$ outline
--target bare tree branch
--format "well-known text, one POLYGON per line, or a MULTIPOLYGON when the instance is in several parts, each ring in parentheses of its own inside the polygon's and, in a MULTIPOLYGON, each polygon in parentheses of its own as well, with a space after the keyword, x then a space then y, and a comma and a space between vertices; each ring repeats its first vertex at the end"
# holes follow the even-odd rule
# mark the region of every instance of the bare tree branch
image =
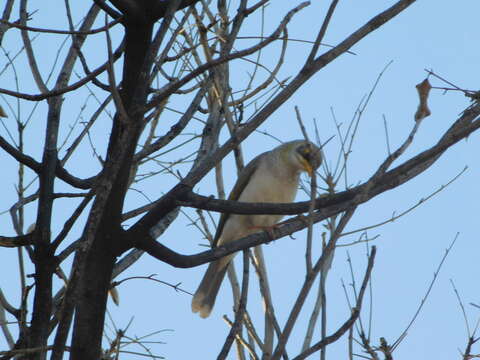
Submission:
POLYGON ((371 252, 368 263, 367 268, 358 297, 357 302, 354 308, 350 317, 336 332, 317 343, 308 349, 297 356, 292 360, 299 360, 304 359, 315 352, 336 341, 348 331, 353 325, 359 316, 362 305, 364 295, 368 282, 369 282, 374 263, 376 252, 376 247, 372 246, 371 252))
POLYGON ((25 26, 19 24, 15 22, 15 23, 4 20, 0 20, 0 24, 6 25, 7 27, 16 28, 33 32, 47 33, 54 34, 77 35, 90 35, 98 33, 103 32, 111 28, 117 24, 121 21, 121 19, 117 19, 100 28, 87 31, 78 31, 58 30, 25 26))
MULTIPOLYGON (((441 154, 454 144, 463 139, 480 127, 480 119, 476 119, 480 113, 480 104, 475 104, 464 112, 462 116, 454 123, 437 144, 384 174, 350 190, 317 199, 315 208, 314 221, 316 223, 367 201, 377 195, 400 185, 425 171, 438 159, 441 154)), ((151 255, 174 266, 183 267, 192 267, 250 247, 255 246, 271 241, 270 235, 262 234, 253 234, 241 240, 235 241, 209 251, 195 255, 181 255, 154 241, 148 234, 140 235, 141 228, 144 226, 141 219, 137 224, 128 230, 127 235, 135 245, 134 246, 146 251, 151 255)), ((203 209, 245 214, 296 214, 307 211, 310 203, 309 201, 290 204, 261 204, 245 203, 223 200, 215 200, 201 196, 201 201, 197 202, 195 207, 203 209), (223 206, 228 204, 232 206, 223 206)), ((185 187, 177 187, 155 206, 151 213, 162 203, 162 212, 177 205, 187 205, 187 203, 175 201, 171 196, 177 196, 181 199, 191 197, 199 199, 198 195, 194 195, 185 187)), ((300 220, 280 226, 274 235, 273 240, 290 234, 306 227, 305 223, 300 220)))
POLYGON ((245 311, 246 304, 248 291, 249 275, 249 251, 244 249, 243 256, 243 277, 241 291, 241 295, 235 315, 235 320, 228 335, 222 348, 216 360, 222 360, 226 358, 233 342, 241 327, 245 311))
MULTIPOLYGON (((51 90, 51 91, 46 90, 43 94, 33 95, 22 93, 0 88, 0 93, 31 101, 38 101, 61 95, 70 92, 79 88, 91 81, 106 70, 107 70, 108 62, 94 70, 89 74, 80 80, 70 85, 63 88, 51 90)), ((122 47, 114 52, 114 58, 117 59, 120 57, 122 47)))
POLYGON ((14 237, 12 237, 0 236, 0 247, 19 247, 33 244, 33 239, 31 234, 26 234, 28 235, 22 235, 14 237))

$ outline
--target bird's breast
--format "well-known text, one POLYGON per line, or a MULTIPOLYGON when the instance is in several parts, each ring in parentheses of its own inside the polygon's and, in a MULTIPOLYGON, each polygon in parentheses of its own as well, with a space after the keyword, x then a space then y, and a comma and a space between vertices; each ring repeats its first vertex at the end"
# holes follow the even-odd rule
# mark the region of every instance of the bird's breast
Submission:
POLYGON ((260 170, 253 175, 251 180, 242 193, 239 198, 239 201, 250 202, 274 202, 283 203, 292 202, 295 198, 298 186, 298 176, 293 174, 289 176, 286 174, 280 174, 284 176, 281 176, 277 174, 272 174, 272 172, 267 170, 259 169, 260 170))
MULTIPOLYGON (((298 174, 278 173, 273 172, 269 169, 261 169, 256 170, 237 200, 244 202, 259 202, 282 203, 288 203, 294 201, 298 186, 298 174)), ((260 215, 245 215, 231 214, 226 222, 218 243, 222 244, 256 232, 261 231, 260 227, 266 227, 271 226, 281 220, 282 215, 270 215, 266 214, 260 215)))

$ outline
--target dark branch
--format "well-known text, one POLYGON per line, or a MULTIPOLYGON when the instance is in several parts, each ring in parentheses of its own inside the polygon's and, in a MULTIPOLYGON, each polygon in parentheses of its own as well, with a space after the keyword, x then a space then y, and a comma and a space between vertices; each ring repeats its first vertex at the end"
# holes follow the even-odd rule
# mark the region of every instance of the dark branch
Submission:
MULTIPOLYGON (((379 194, 402 184, 424 171, 435 162, 440 155, 457 142, 467 137, 480 127, 480 119, 472 121, 480 115, 480 105, 478 104, 463 112, 463 114, 434 146, 375 179, 374 184, 368 191, 368 197, 357 198, 364 193, 369 181, 349 190, 316 199, 315 209, 324 211, 329 208, 339 206, 343 209, 342 203, 350 203, 347 207, 360 204, 379 194)), ((221 200, 203 196, 187 191, 184 195, 178 197, 178 205, 219 212, 242 214, 271 214, 294 215, 308 211, 310 201, 291 203, 245 203, 228 200, 221 200)))
MULTIPOLYGON (((146 21, 152 23, 157 21, 166 16, 169 6, 173 5, 172 3, 176 1, 178 4, 176 11, 183 9, 194 4, 200 0, 180 0, 166 1, 164 0, 148 1, 143 2, 134 0, 109 0, 124 16, 126 22, 142 22, 146 21)), ((110 7, 105 4, 105 0, 95 0, 94 2, 115 19, 121 16, 120 14, 110 7)))
MULTIPOLYGON (((299 220, 290 222, 279 227, 272 238, 266 234, 253 234, 242 239, 196 255, 182 255, 175 252, 152 239, 148 233, 151 226, 162 217, 164 212, 178 205, 189 205, 183 199, 196 198, 195 207, 210 210, 247 214, 296 214, 308 211, 309 201, 290 204, 278 204, 244 203, 207 198, 191 193, 188 186, 179 184, 155 205, 153 209, 131 228, 126 232, 126 236, 135 247, 147 251, 150 255, 175 267, 193 267, 219 258, 229 254, 255 246, 289 235, 306 227, 305 221, 299 220)), ((480 104, 476 104, 467 110, 463 114, 449 129, 436 145, 384 174, 350 190, 329 196, 323 197, 316 200, 316 211, 313 218, 315 223, 359 205, 386 191, 394 188, 408 181, 428 169, 450 146, 463 139, 480 127, 480 119, 473 121, 480 113, 480 104)))
MULTIPOLYGON (((151 227, 155 225, 162 217, 170 212, 176 205, 175 201, 181 195, 186 193, 199 181, 218 163, 244 139, 251 133, 270 115, 273 110, 267 114, 263 111, 247 124, 235 133, 235 138, 231 139, 213 154, 207 157, 185 177, 183 181, 172 189, 146 214, 129 230, 129 233, 141 237, 146 235, 151 227)), ((276 34, 277 31, 282 31, 295 13, 309 4, 305 2, 297 6, 286 15, 277 29, 272 35, 279 37, 280 33, 276 34)), ((168 95, 170 91, 174 91, 188 81, 188 75, 181 80, 182 84, 176 82, 167 90, 160 96, 151 101, 149 106, 154 107, 157 103, 163 101, 168 95)), ((209 69, 212 62, 193 70, 199 72, 194 77, 209 69), (206 68, 201 67, 208 64, 206 68)), ((282 92, 287 99, 291 95, 289 86, 282 92)), ((293 90, 296 90, 301 84, 293 85, 293 90)), ((218 60, 227 61, 232 59, 222 58, 218 60)), ((274 100, 282 101, 278 95, 274 100)), ((238 53, 228 55, 233 56, 238 53)), ((259 44, 265 44, 264 41, 259 44)))
POLYGON ((57 177, 72 186, 81 189, 89 189, 92 187, 96 180, 101 174, 96 175, 86 179, 82 179, 74 176, 70 174, 67 170, 60 166, 60 162, 57 162, 56 175, 57 177))
POLYGON ((333 0, 331 3, 319 32, 308 57, 306 63, 307 64, 313 61, 318 51, 319 46, 320 46, 330 22, 338 2, 338 0, 333 0))
MULTIPOLYGON (((146 251, 152 256, 175 267, 184 268, 196 267, 196 266, 207 263, 233 253, 270 242, 292 234, 307 227, 308 226, 302 217, 293 219, 275 228, 274 233, 263 232, 253 234, 207 251, 192 255, 184 255, 176 252, 159 243, 149 236, 141 238, 135 236, 127 233, 130 237, 129 238, 136 248, 146 251)), ((323 220, 348 208, 345 204, 345 209, 342 207, 333 207, 327 211, 323 209, 314 215, 313 222, 316 223, 323 220)))
POLYGON ((23 235, 11 237, 0 236, 0 247, 19 247, 23 246, 32 245, 33 243, 33 238, 31 234, 26 234, 28 235, 23 235))
POLYGON ((215 67, 230 61, 236 59, 250 55, 265 47, 279 38, 294 15, 305 7, 309 5, 309 2, 303 2, 287 13, 275 31, 269 36, 257 44, 249 48, 225 55, 210 61, 201 65, 182 78, 164 87, 159 95, 155 96, 146 106, 142 111, 145 112, 157 106, 169 96, 186 84, 198 76, 215 67))
POLYGON ((94 0, 94 3, 100 8, 104 11, 114 19, 116 20, 121 18, 122 16, 122 15, 109 6, 107 5, 105 0, 94 0))
MULTIPOLYGON (((217 199, 196 194, 197 193, 189 192, 181 197, 180 195, 176 205, 224 213, 245 214, 270 214, 293 215, 297 215, 308 211, 310 201, 305 201, 293 203, 256 203, 217 199)), ((349 190, 325 197, 317 198, 315 204, 315 209, 319 209, 327 207, 333 204, 336 204, 353 199, 357 193, 361 192, 361 185, 349 190)))
POLYGON ((0 147, 17 161, 26 166, 32 170, 37 173, 40 171, 40 163, 36 161, 36 160, 29 156, 24 154, 16 148, 9 143, 6 139, 0 136, 0 147))
MULTIPOLYGON (((164 17, 167 11, 168 7, 168 6, 171 1, 154 1, 151 5, 151 16, 153 17, 154 21, 156 21, 164 17)), ((177 11, 181 10, 198 2, 200 0, 181 0, 179 5, 178 6, 177 11)))
POLYGON ((105 26, 95 29, 88 31, 78 31, 58 30, 25 26, 19 24, 15 22, 14 23, 3 20, 0 19, 0 23, 4 24, 9 27, 16 28, 33 32, 46 33, 54 34, 77 35, 89 35, 99 33, 111 28, 120 22, 120 19, 117 19, 109 23, 105 26))
MULTIPOLYGON (((106 70, 108 65, 108 60, 106 63, 89 73, 88 75, 76 82, 71 85, 50 91, 47 91, 41 94, 34 94, 34 95, 12 91, 7 89, 0 89, 0 93, 27 100, 32 101, 40 101, 49 98, 54 97, 70 92, 79 88, 91 81, 93 81, 97 76, 101 74, 106 70)), ((119 58, 122 53, 123 47, 114 52, 114 58, 115 60, 119 58)))
MULTIPOLYGON (((41 164, 31 157, 22 153, 2 137, 0 135, 0 146, 3 150, 9 154, 16 160, 29 168, 33 171, 38 174, 41 170, 41 164)), ((92 177, 87 179, 81 179, 76 177, 72 175, 66 170, 57 161, 56 176, 70 185, 77 188, 83 189, 87 189, 91 188, 97 176, 92 177)))
POLYGON ((171 127, 169 131, 164 135, 159 138, 154 142, 150 145, 144 148, 140 151, 134 156, 134 161, 136 162, 148 156, 154 152, 166 146, 167 145, 180 134, 190 121, 197 110, 206 92, 210 85, 210 82, 206 82, 203 87, 199 90, 194 98, 188 108, 177 123, 171 127))

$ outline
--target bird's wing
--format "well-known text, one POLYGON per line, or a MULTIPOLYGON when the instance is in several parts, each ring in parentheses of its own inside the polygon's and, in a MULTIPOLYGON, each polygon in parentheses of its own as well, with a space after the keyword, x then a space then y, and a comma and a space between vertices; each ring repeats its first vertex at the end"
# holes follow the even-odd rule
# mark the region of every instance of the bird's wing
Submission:
MULTIPOLYGON (((261 158, 267 154, 265 153, 259 155, 251 161, 242 169, 234 186, 227 200, 238 200, 247 185, 258 167, 261 158)), ((223 231, 224 226, 230 214, 228 213, 222 213, 219 221, 213 243, 213 247, 216 247, 219 239, 223 231)))

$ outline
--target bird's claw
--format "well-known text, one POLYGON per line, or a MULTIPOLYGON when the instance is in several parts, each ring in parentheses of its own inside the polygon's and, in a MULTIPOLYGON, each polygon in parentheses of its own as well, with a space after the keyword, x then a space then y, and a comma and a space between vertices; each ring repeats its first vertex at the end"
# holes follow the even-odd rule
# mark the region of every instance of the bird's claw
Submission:
POLYGON ((276 239, 275 232, 274 230, 280 225, 282 224, 280 222, 279 224, 275 224, 270 226, 254 226, 250 228, 256 230, 261 230, 265 231, 268 235, 269 236, 269 240, 265 243, 267 244, 276 239))

